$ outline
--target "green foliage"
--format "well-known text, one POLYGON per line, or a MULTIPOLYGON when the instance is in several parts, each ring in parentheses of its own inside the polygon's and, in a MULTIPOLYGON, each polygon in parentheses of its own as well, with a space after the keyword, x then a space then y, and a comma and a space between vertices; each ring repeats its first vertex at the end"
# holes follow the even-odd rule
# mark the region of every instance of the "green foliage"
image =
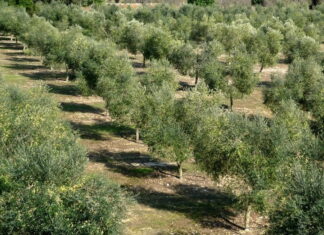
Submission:
POLYGON ((118 186, 102 178, 94 177, 90 177, 83 180, 78 184, 72 186, 52 187, 54 186, 33 185, 28 190, 22 189, 14 190, 10 192, 3 193, 0 198, 0 233, 5 234, 42 234, 46 233, 55 234, 120 234, 121 224, 121 220, 124 214, 126 202, 124 194, 118 186))
POLYGON ((274 77, 273 82, 273 87, 266 89, 264 93, 265 99, 265 103, 273 109, 275 109, 279 102, 283 100, 292 99, 299 104, 302 109, 306 110, 311 112, 314 117, 318 120, 320 126, 324 116, 323 96, 324 92, 323 84, 324 78, 321 66, 312 58, 308 59, 298 59, 293 62, 289 68, 289 70, 284 80, 278 77, 274 77))
POLYGON ((145 59, 161 59, 166 58, 170 51, 171 51, 172 39, 172 38, 169 32, 164 30, 160 28, 151 26, 146 29, 146 35, 145 37, 143 46, 142 51, 143 54, 145 59))
POLYGON ((260 62, 261 66, 261 72, 264 67, 273 65, 277 62, 278 58, 278 55, 281 50, 281 42, 283 38, 282 34, 278 31, 270 28, 260 28, 254 40, 252 40, 252 45, 247 45, 248 47, 250 46, 250 53, 252 57, 254 52, 255 53, 258 61, 260 62))
POLYGON ((232 83, 236 90, 241 94, 249 94, 252 92, 258 81, 258 80, 257 76, 253 73, 253 59, 250 58, 246 53, 242 52, 237 52, 231 59, 228 70, 229 74, 231 77, 232 83))
POLYGON ((130 53, 135 54, 141 50, 144 37, 144 29, 143 24, 135 20, 129 22, 128 23, 122 30, 120 41, 121 45, 129 51, 130 53))
POLYGON ((285 53, 290 61, 292 61, 297 58, 301 58, 306 59, 311 57, 317 54, 319 50, 319 44, 312 38, 308 36, 305 36, 300 38, 296 38, 289 44, 287 44, 287 46, 285 50, 285 53))
POLYGON ((56 234, 119 234, 127 202, 124 194, 119 187, 102 178, 96 177, 90 177, 85 179, 81 177, 87 158, 84 148, 78 144, 77 137, 66 123, 61 120, 61 115, 56 103, 47 93, 43 87, 30 88, 29 90, 20 90, 14 87, 7 87, 1 83, 0 92, 0 107, 2 111, 0 115, 0 228, 0 234, 41 234, 45 233, 56 234))
POLYGON ((153 86, 151 93, 147 95, 147 100, 150 109, 147 111, 149 120, 145 129, 144 137, 144 141, 148 144, 150 151, 158 157, 174 161, 177 163, 179 170, 179 178, 182 179, 182 163, 189 158, 192 157, 192 150, 190 144, 190 136, 185 133, 180 121, 176 119, 177 112, 176 111, 176 101, 174 97, 174 90, 165 81, 159 86, 153 86))
POLYGON ((167 60, 162 60, 160 61, 153 61, 147 73, 141 80, 142 85, 146 87, 147 90, 155 89, 162 86, 164 82, 166 84, 167 84, 174 89, 177 88, 178 84, 176 80, 176 75, 172 68, 167 60))
POLYGON ((264 0, 251 0, 251 4, 254 5, 263 5, 264 4, 264 0))
POLYGON ((76 137, 72 132, 70 127, 65 123, 60 120, 59 110, 56 103, 49 97, 44 88, 34 88, 27 91, 22 91, 13 87, 8 87, 1 85, 0 100, 0 104, 2 112, 0 116, 0 147, 1 151, 0 155, 1 167, 10 177, 24 184, 28 185, 37 182, 56 184, 61 185, 70 182, 78 178, 84 167, 86 160, 85 150, 76 142, 76 137))
POLYGON ((191 4, 192 4, 200 6, 206 6, 210 5, 214 3, 214 0, 188 0, 188 3, 191 4))
POLYGON ((305 163, 297 163, 292 167, 291 171, 284 174, 283 185, 284 186, 283 191, 275 201, 273 209, 270 214, 270 225, 268 233, 271 234, 321 234, 323 230, 324 222, 323 216, 324 212, 324 173, 322 168, 313 164, 305 163))
POLYGON ((192 73, 196 64, 197 56, 193 47, 188 43, 181 45, 173 50, 170 54, 169 56, 169 60, 180 73, 184 75, 187 75, 192 73))

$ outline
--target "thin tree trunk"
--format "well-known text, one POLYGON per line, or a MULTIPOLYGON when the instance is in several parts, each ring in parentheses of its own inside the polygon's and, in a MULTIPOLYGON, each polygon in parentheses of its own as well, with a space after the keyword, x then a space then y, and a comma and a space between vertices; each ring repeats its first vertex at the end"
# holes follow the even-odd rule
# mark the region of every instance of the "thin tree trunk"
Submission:
POLYGON ((246 210, 245 219, 245 230, 248 230, 249 229, 250 215, 251 209, 250 205, 248 205, 246 210))
POLYGON ((199 84, 198 83, 199 78, 198 75, 198 69, 196 69, 195 78, 195 85, 199 84))
POLYGON ((261 63, 260 73, 263 71, 264 67, 263 63, 262 65, 261 63))
POLYGON ((231 92, 230 95, 230 110, 233 111, 233 96, 231 92))
POLYGON ((67 65, 66 67, 66 82, 70 81, 69 80, 69 70, 67 65))
POLYGON ((140 137, 140 132, 139 128, 136 128, 136 141, 138 144, 140 137))
POLYGON ((178 170, 179 180, 182 180, 183 178, 183 172, 182 163, 178 163, 178 170))
POLYGON ((16 44, 18 44, 18 39, 16 35, 15 40, 16 44))
POLYGON ((146 65, 146 59, 144 55, 143 56, 143 66, 145 69, 146 65))

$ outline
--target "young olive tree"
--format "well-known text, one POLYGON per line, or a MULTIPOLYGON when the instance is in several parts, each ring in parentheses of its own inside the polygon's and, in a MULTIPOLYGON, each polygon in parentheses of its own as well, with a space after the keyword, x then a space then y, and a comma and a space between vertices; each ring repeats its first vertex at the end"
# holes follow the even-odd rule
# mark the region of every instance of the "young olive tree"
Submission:
POLYGON ((303 109, 310 112, 317 121, 320 126, 324 116, 324 109, 323 100, 324 88, 323 84, 324 82, 324 78, 321 66, 312 58, 307 59, 297 59, 290 65, 289 70, 284 80, 275 77, 273 81, 272 86, 264 91, 265 103, 271 107, 272 109, 276 109, 277 105, 283 100, 291 99, 295 101, 303 109))
POLYGON ((129 52, 135 55, 139 52, 140 52, 143 45, 144 35, 144 25, 136 20, 131 20, 133 21, 128 22, 122 30, 121 37, 119 41, 122 46, 122 47, 126 48, 129 52))
POLYGON ((287 42, 287 45, 285 49, 285 53, 289 61, 293 61, 297 58, 301 58, 306 59, 318 54, 319 50, 319 44, 316 40, 311 37, 307 36, 302 36, 304 37, 300 37, 294 38, 291 42, 287 42))
POLYGON ((193 73, 194 73, 196 61, 197 61, 197 55, 196 55, 194 47, 190 44, 189 43, 185 43, 174 49, 170 54, 168 59, 172 64, 181 74, 185 75, 189 75, 193 73))
POLYGON ((75 77, 75 75, 76 71, 80 71, 80 69, 83 63, 88 59, 89 55, 89 51, 92 45, 93 41, 90 39, 84 36, 78 28, 74 28, 72 29, 67 31, 62 34, 62 41, 64 49, 63 48, 64 53, 63 56, 66 67, 67 79, 66 77, 67 82, 71 77, 75 77), (71 71, 71 76, 70 74, 71 71))
POLYGON ((135 85, 131 87, 128 93, 133 95, 133 105, 131 108, 132 118, 132 122, 136 127, 136 141, 140 140, 139 139, 139 135, 140 129, 145 129, 149 120, 153 114, 152 111, 154 108, 154 103, 150 102, 150 97, 152 97, 152 92, 161 88, 164 84, 168 84, 169 88, 174 92, 178 86, 174 72, 168 61, 164 60, 159 61, 153 61, 153 62, 146 75, 138 79, 139 84, 135 85))
POLYGON ((168 31, 158 27, 155 27, 151 25, 150 25, 145 29, 145 33, 144 42, 141 50, 143 54, 143 66, 145 66, 145 64, 146 60, 157 59, 161 59, 166 58, 170 51, 173 44, 172 43, 172 37, 170 33, 168 31))
POLYGON ((128 91, 132 87, 133 77, 134 72, 132 67, 127 58, 122 56, 118 56, 113 54, 106 58, 101 68, 101 72, 96 88, 98 96, 99 94, 105 101, 107 110, 109 111, 109 114, 119 122, 129 124, 130 112, 130 107, 132 104, 132 98, 128 91))
POLYGON ((260 72, 262 72, 264 67, 270 66, 274 65, 277 61, 278 59, 278 55, 281 50, 281 43, 283 38, 282 34, 278 31, 270 28, 260 28, 258 32, 255 37, 255 39, 251 41, 253 45, 247 45, 249 51, 249 52, 252 56, 255 52, 256 54, 257 59, 261 66, 260 68, 260 72))
POLYGON ((221 62, 218 57, 222 51, 222 45, 216 41, 208 47, 203 54, 204 62, 200 70, 200 74, 204 79, 209 88, 215 90, 223 92, 230 100, 230 109, 232 110, 233 105, 233 101, 235 97, 242 97, 243 95, 247 95, 251 93, 259 80, 253 71, 254 59, 255 58, 251 58, 248 53, 244 49, 236 50, 228 60, 227 62, 221 62))
POLYGON ((150 94, 148 94, 147 100, 150 106, 149 109, 149 120, 145 129, 144 140, 148 145, 150 150, 154 154, 162 158, 174 161, 177 163, 179 178, 181 181, 183 174, 183 162, 192 156, 192 150, 190 144, 190 136, 186 134, 180 122, 176 119, 176 110, 175 89, 166 82, 165 82, 160 86, 153 86, 150 94))

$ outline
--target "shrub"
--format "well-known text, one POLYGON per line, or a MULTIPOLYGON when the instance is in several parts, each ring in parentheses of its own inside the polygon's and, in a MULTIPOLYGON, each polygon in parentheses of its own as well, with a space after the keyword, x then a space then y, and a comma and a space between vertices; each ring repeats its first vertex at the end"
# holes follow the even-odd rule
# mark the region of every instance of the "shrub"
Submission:
POLYGON ((56 102, 50 98, 46 91, 43 87, 33 88, 29 90, 23 90, 13 87, 7 87, 0 84, 0 107, 2 111, 0 115, 0 156, 1 170, 14 179, 25 184, 33 184, 36 182, 63 184, 71 181, 78 177, 83 170, 86 159, 85 151, 77 142, 77 137, 66 123, 60 120, 60 114, 56 102))
POLYGON ((3 234, 119 234, 121 229, 121 220, 124 214, 126 201, 123 193, 119 187, 105 179, 92 176, 84 180, 79 184, 68 187, 66 186, 58 187, 39 185, 32 186, 28 190, 22 189, 4 193, 0 198, 0 233, 3 234))
POLYGON ((324 173, 323 169, 313 165, 303 166, 299 164, 292 169, 292 173, 286 177, 284 179, 285 184, 283 192, 280 199, 275 201, 275 206, 273 210, 270 214, 270 227, 268 233, 273 234, 322 234, 324 223, 324 173))

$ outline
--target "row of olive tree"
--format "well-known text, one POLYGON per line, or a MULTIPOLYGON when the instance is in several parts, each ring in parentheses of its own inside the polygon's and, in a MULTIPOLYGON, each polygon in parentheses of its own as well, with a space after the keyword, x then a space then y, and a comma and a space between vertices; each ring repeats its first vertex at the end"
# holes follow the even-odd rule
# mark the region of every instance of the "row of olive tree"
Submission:
MULTIPOLYGON (((95 91, 105 99, 109 112, 117 121, 124 122, 142 130, 144 139, 153 153, 161 157, 168 158, 177 163, 180 177, 182 176, 182 165, 184 161, 193 156, 204 169, 215 177, 226 174, 239 176, 252 188, 245 201, 247 205, 253 204, 266 211, 273 211, 266 196, 282 185, 283 179, 279 177, 294 162, 301 159, 309 161, 321 158, 321 142, 313 134, 309 127, 308 120, 292 101, 279 102, 276 109, 277 115, 271 121, 260 118, 250 118, 219 109, 218 94, 210 91, 202 82, 183 99, 176 99, 175 93, 177 86, 173 69, 167 61, 154 62, 146 76, 135 78, 129 62, 115 55, 116 51, 112 49, 110 54, 106 51, 103 43, 92 40, 80 34, 79 40, 75 40, 75 53, 76 63, 72 63, 75 73, 79 72, 84 79, 86 88, 95 91)), ((247 43, 238 46, 234 43, 234 49, 228 50, 224 39, 221 44, 217 41, 212 41, 201 49, 195 51, 195 55, 191 57, 194 65, 194 73, 203 74, 207 84, 213 89, 228 92, 230 99, 236 94, 251 91, 256 82, 252 66, 256 59, 250 57, 253 53, 247 43), (223 63, 219 58, 222 50, 228 51, 228 57, 223 63)), ((148 37, 153 46, 150 51, 163 54, 159 59, 168 56, 156 46, 162 41, 152 37, 148 37)), ((308 221, 306 227, 320 229, 320 223, 316 221, 308 221)), ((179 64, 184 71, 192 70, 191 66, 179 64)), ((191 50, 189 43, 183 51, 191 50)), ((68 55, 71 51, 61 50, 68 55)), ((247 42, 251 39, 247 36, 247 42)))

